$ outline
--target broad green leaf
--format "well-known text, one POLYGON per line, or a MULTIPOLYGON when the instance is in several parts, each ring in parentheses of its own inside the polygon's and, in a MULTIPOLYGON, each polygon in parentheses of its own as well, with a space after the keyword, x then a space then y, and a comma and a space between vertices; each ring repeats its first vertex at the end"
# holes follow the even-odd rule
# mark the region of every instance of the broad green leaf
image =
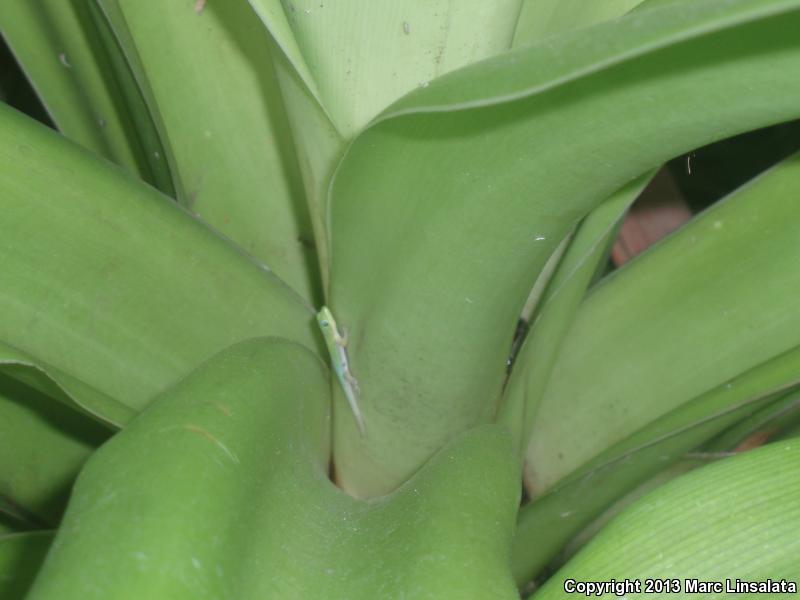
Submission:
POLYGON ((282 2, 278 0, 249 0, 279 46, 276 66, 299 158, 319 254, 326 296, 330 286, 327 210, 327 189, 332 174, 345 149, 345 141, 351 138, 382 110, 406 92, 427 84, 430 79, 464 65, 508 49, 521 0, 504 0, 488 3, 477 0, 462 0, 456 3, 446 0, 413 0, 399 4, 391 0, 330 2, 317 0, 282 2))
POLYGON ((0 372, 0 495, 43 523, 56 524, 62 513, 72 482, 86 459, 110 434, 109 430, 63 403, 25 385, 6 374, 0 372))
POLYGON ((535 317, 514 365, 498 415, 498 421, 506 425, 517 443, 523 458, 525 453, 537 406, 545 389, 563 338, 601 260, 607 256, 607 247, 625 213, 651 178, 652 173, 634 181, 609 198, 590 213, 580 225, 570 242, 568 248, 546 290, 535 317))
POLYGON ((800 24, 800 3, 796 0, 716 0, 644 11, 473 65, 435 80, 396 103, 353 142, 334 176, 329 197, 332 266, 330 307, 350 335, 350 360, 359 385, 368 434, 362 439, 348 414, 335 418, 338 472, 346 489, 358 495, 377 495, 397 486, 451 436, 492 417, 502 389, 510 340, 522 307, 542 266, 562 239, 589 210, 646 171, 687 150, 737 133, 800 115, 800 80, 787 75, 800 67, 800 53, 795 33, 800 24))
MULTIPOLYGON (((525 451, 534 413, 535 406, 546 384, 562 338, 574 313, 593 277, 600 262, 606 255, 622 216, 636 197, 646 180, 641 185, 633 184, 612 196, 588 215, 580 228, 578 236, 567 241, 568 254, 558 268, 558 279, 550 288, 549 294, 559 294, 559 304, 542 307, 545 314, 537 316, 536 331, 529 333, 517 362, 517 374, 510 379, 497 418, 506 424, 519 442, 521 453, 525 451), (524 372, 524 393, 521 393, 523 376, 524 372), (622 197, 633 193, 627 200, 622 197)), ((602 22, 622 15, 649 2, 640 0, 609 0, 587 3, 582 0, 530 0, 522 4, 513 43, 515 48, 533 45, 543 38, 602 22)), ((523 308, 523 319, 527 314, 523 308)))
MULTIPOLYGON (((565 597, 564 580, 598 581, 653 578, 678 580, 682 585, 677 597, 728 598, 746 597, 740 593, 690 594, 684 584, 687 579, 706 581, 779 581, 783 579, 797 583, 800 573, 797 557, 800 552, 800 516, 797 499, 800 495, 800 443, 783 442, 727 459, 680 477, 638 501, 603 529, 599 535, 563 568, 556 573, 534 597, 538 600, 565 597)), ((625 593, 625 598, 649 598, 642 587, 641 593, 625 593)), ((790 597, 795 595, 785 592, 771 597, 790 597)))
POLYGON ((143 408, 151 396, 227 345, 261 334, 275 334, 317 348, 311 309, 278 278, 159 193, 6 106, 0 104, 0 195, 4 217, 0 222, 0 291, 0 341, 12 352, 11 363, 25 356, 59 382, 58 371, 98 392, 89 398, 75 398, 85 409, 105 420, 143 408))
POLYGON ((133 130, 127 106, 111 70, 110 59, 105 53, 100 35, 95 27, 88 3, 82 0, 3 0, 0 4, 0 32, 15 54, 58 128, 68 137, 96 153, 117 163, 148 181, 155 181, 147 157, 132 141, 133 130))
POLYGON ((467 433, 449 445, 394 494, 371 503, 355 500, 334 487, 327 478, 329 415, 328 373, 316 357, 298 345, 271 338, 251 340, 227 349, 157 399, 148 409, 92 457, 79 478, 63 524, 29 599, 146 598, 318 598, 354 600, 364 598, 518 598, 508 565, 508 551, 519 494, 517 467, 508 437, 496 426, 486 426, 467 433))
POLYGON ((631 432, 668 411, 760 363, 800 344, 800 319, 795 300, 800 288, 800 224, 796 218, 796 197, 800 184, 800 155, 780 164, 716 205, 649 252, 597 286, 577 314, 564 342, 536 417, 526 461, 527 478, 539 493, 631 432))
POLYGON ((568 542, 548 566, 548 570, 555 566, 561 567, 602 530, 603 527, 637 500, 661 486, 681 476, 698 468, 705 466, 718 459, 702 458, 689 453, 683 458, 677 461, 635 487, 632 491, 623 496, 604 511, 577 535, 568 542))
POLYGON ((0 535, 0 596, 5 600, 15 600, 24 598, 50 546, 54 534, 50 531, 34 531, 29 532, 0 535))
POLYGON ((570 539, 595 519, 604 510, 647 479, 684 457, 686 453, 712 438, 732 425, 781 399, 788 389, 800 383, 800 346, 768 361, 680 406, 641 428, 608 449, 522 508, 519 515, 513 550, 513 569, 518 583, 523 584, 542 570, 570 539))
POLYGON ((141 88, 148 90, 147 100, 158 121, 183 191, 177 200, 265 264, 308 300, 319 299, 317 262, 307 209, 278 84, 273 70, 269 38, 259 19, 245 2, 218 2, 200 6, 193 0, 165 3, 151 1, 99 0, 141 88), (165 56, 182 57, 178 60, 165 60, 165 56))
MULTIPOLYGON (((581 0, 523 0, 512 44, 516 48, 532 45, 547 37, 594 24, 620 16, 642 4, 642 0, 604 0, 599 2, 587 3, 581 0)), ((603 245, 612 241, 614 227, 604 232, 605 241, 590 239, 593 235, 587 231, 590 227, 588 223, 583 225, 581 239, 568 239, 563 243, 566 250, 574 241, 579 247, 588 241, 591 246, 590 254, 581 256, 585 249, 571 249, 570 254, 573 262, 578 257, 581 262, 588 263, 577 271, 583 275, 593 268, 589 265, 598 263, 607 252, 603 245)), ((514 393, 513 389, 500 407, 499 420, 504 421, 524 447, 526 435, 523 431, 529 428, 528 421, 529 407, 522 408, 519 395, 514 393)), ((580 276, 568 287, 570 293, 560 292, 565 308, 569 304, 563 300, 568 294, 572 301, 570 309, 564 310, 559 318, 545 317, 546 325, 539 323, 539 328, 565 328, 591 279, 584 282, 580 276)), ((546 349, 539 341, 543 336, 536 334, 537 340, 528 341, 528 346, 540 346, 538 352, 530 349, 525 353, 529 356, 545 351, 550 357, 550 367, 557 352, 557 342, 563 333, 554 331, 549 334, 546 349)), ((541 365, 536 361, 530 370, 539 370, 538 374, 527 377, 527 381, 543 387, 547 379, 541 375, 549 370, 546 359, 541 365)), ((596 209, 601 214, 586 219, 594 221, 601 230, 605 228, 603 222, 612 217, 602 206, 615 203, 611 198, 596 209)), ((549 272, 548 265, 555 260, 562 260, 558 249, 545 266, 534 287, 534 292, 545 274, 549 272)), ((530 296, 522 313, 523 320, 530 321, 527 309, 532 300, 530 296)), ((559 267, 562 276, 572 268, 567 265, 559 267)), ((624 203, 617 209, 623 212, 627 210, 629 203, 624 203)), ((520 388, 516 384, 511 388, 520 388)), ((544 283, 549 282, 549 275, 544 283)))
POLYGON ((520 47, 534 44, 544 38, 591 25, 621 16, 640 5, 644 0, 598 0, 590 3, 585 0, 524 0, 514 36, 514 47, 520 47))
POLYGON ((493 2, 478 0, 409 0, 399 4, 394 0, 348 1, 294 0, 288 3, 277 0, 250 0, 295 69, 330 117, 337 130, 347 139, 357 133, 374 117, 402 95, 445 73, 503 51, 509 48, 522 0, 497 0, 493 2))

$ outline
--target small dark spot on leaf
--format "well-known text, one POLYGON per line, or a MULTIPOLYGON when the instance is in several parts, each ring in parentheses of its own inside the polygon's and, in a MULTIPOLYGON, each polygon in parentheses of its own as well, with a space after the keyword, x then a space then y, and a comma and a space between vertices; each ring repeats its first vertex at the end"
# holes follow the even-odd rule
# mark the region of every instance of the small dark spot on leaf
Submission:
POLYGON ((297 241, 305 248, 310 250, 314 250, 315 246, 314 241, 306 237, 301 235, 302 236, 298 236, 297 241))

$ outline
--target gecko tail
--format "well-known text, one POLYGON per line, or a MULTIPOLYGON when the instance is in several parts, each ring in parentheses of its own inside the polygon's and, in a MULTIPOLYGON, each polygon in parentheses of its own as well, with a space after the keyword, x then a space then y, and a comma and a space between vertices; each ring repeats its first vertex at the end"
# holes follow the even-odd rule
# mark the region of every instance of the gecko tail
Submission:
POLYGON ((352 387, 345 390, 345 394, 358 428, 362 438, 365 436, 366 430, 363 416, 360 410, 357 399, 352 387))
POLYGON ((355 418, 359 432, 362 438, 366 436, 366 430, 364 421, 360 411, 354 411, 355 418))

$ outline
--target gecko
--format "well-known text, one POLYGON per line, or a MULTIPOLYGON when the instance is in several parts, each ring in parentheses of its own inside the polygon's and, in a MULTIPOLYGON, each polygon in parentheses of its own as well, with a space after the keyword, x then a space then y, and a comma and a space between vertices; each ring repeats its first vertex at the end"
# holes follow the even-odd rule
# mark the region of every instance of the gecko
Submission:
POLYGON ((347 341, 346 333, 342 335, 329 308, 324 305, 317 315, 317 320, 325 341, 330 356, 333 369, 353 413, 359 430, 362 436, 366 433, 362 414, 358 405, 358 396, 359 390, 357 381, 350 371, 348 357, 346 349, 347 341))

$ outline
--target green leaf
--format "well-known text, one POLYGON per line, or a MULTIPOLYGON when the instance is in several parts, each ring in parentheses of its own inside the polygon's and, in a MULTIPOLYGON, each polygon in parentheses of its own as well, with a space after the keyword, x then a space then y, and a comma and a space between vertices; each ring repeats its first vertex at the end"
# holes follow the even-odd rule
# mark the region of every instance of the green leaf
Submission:
POLYGON ((147 90, 146 98, 170 155, 161 159, 171 161, 182 190, 178 201, 266 265, 309 301, 321 299, 317 263, 308 212, 277 80, 273 69, 269 39, 256 15, 245 2, 209 3, 200 10, 190 1, 168 3, 155 10, 152 3, 122 0, 99 0, 141 89, 147 90), (165 56, 183 57, 183 61, 163 60, 165 56))
POLYGON ((81 598, 196 598, 200 596, 239 598, 476 598, 518 598, 508 567, 508 551, 519 494, 517 467, 508 437, 494 425, 468 432, 452 443, 393 495, 374 502, 360 502, 339 491, 327 478, 329 407, 328 373, 316 357, 298 345, 271 338, 251 340, 225 350, 161 396, 146 411, 94 455, 81 474, 54 545, 30 595, 30 600, 81 598))
POLYGON ((715 453, 733 451, 754 434, 762 432, 771 438, 790 428, 798 422, 798 408, 800 408, 800 390, 795 390, 783 395, 778 400, 747 418, 738 423, 715 438, 709 443, 703 446, 701 452, 715 453))
POLYGON ((513 569, 518 583, 522 584, 540 572, 565 544, 609 506, 648 478, 682 458, 685 454, 756 411, 779 400, 788 388, 799 383, 800 361, 800 346, 761 365, 681 405, 635 431, 562 480, 551 489, 522 508, 519 515, 513 550, 513 569))
POLYGON ((285 9, 282 0, 247 0, 267 28, 279 49, 303 84, 321 107, 322 103, 319 90, 313 75, 306 61, 298 40, 295 35, 287 13, 296 12, 296 6, 292 3, 285 9))
POLYGON ((514 364, 498 415, 498 421, 507 425, 517 443, 523 458, 526 451, 538 404, 544 392, 564 336, 602 259, 607 257, 607 248, 627 210, 652 177, 651 173, 634 181, 606 200, 589 214, 579 226, 547 287, 529 331, 514 364))
POLYGON ((287 111, 287 116, 297 153, 306 195, 319 262, 322 285, 326 298, 329 287, 330 269, 329 245, 326 216, 327 199, 326 195, 328 182, 336 164, 344 150, 344 142, 325 112, 305 86, 286 57, 275 51, 273 55, 276 75, 287 111))
POLYGON ((644 0, 604 0, 593 2, 582 0, 528 0, 523 3, 514 37, 514 47, 520 47, 534 44, 547 37, 582 28, 623 15, 641 4, 644 0))
POLYGON ((697 456, 690 452, 684 457, 645 480, 613 503, 574 537, 561 549, 556 557, 548 566, 548 571, 562 566, 583 547, 596 536, 603 527, 637 500, 661 486, 693 470, 707 465, 718 458, 711 459, 697 456))
POLYGON ((56 125, 66 136, 94 152, 119 164, 149 181, 156 181, 143 150, 134 142, 136 133, 133 129, 126 103, 112 69, 110 58, 105 52, 101 35, 97 30, 88 3, 83 0, 4 0, 0 5, 0 31, 18 59, 56 125))
MULTIPOLYGON (((72 482, 86 459, 112 432, 63 403, 25 385, 6 374, 0 374, 0 495, 41 523, 56 524, 62 514, 72 482)), ((8 366, 3 370, 8 373, 8 366)))
MULTIPOLYGON (((149 109, 147 99, 151 97, 151 92, 146 83, 139 85, 133 72, 136 61, 127 58, 113 32, 110 24, 95 0, 85 0, 98 38, 102 44, 109 67, 109 76, 117 84, 119 101, 127 108, 130 124, 128 128, 129 144, 135 148, 143 163, 147 165, 150 175, 144 179, 150 182, 158 189, 172 198, 182 197, 184 193, 177 169, 172 158, 172 153, 168 147, 158 111, 149 109)), ((100 55, 99 50, 94 53, 100 55)))
POLYGON ((800 115, 800 81, 788 75, 800 64, 795 32, 800 25, 800 3, 795 0, 718 0, 644 11, 473 65, 435 80, 397 102, 352 143, 333 180, 329 198, 332 264, 330 305, 338 321, 349 330, 351 364, 362 389, 361 401, 368 433, 363 439, 345 412, 336 421, 336 453, 342 485, 357 495, 374 495, 392 489, 453 435, 492 417, 502 389, 510 343, 521 310, 536 277, 557 244, 588 211, 630 181, 681 152, 736 133, 800 115))
MULTIPOLYGON (((725 582, 727 578, 747 581, 786 580, 796 583, 800 577, 798 562, 800 520, 797 509, 797 499, 800 494, 800 443, 783 442, 727 459, 685 475, 641 499, 606 526, 594 540, 548 581, 534 597, 538 600, 564 597, 564 580, 594 581, 657 578, 675 578, 682 584, 688 579, 725 582)), ((723 593, 702 594, 706 598, 739 598, 745 594, 723 593)), ((625 593, 626 598, 649 598, 642 587, 641 593, 625 593)), ((676 596, 689 597, 686 587, 676 596)))
POLYGON ((75 400, 97 417, 119 423, 114 417, 142 409, 153 395, 226 345, 261 334, 275 334, 317 349, 312 310, 278 278, 160 194, 7 107, 0 105, 0 194, 3 199, 3 218, 0 222, 0 250, 5 262, 0 274, 0 340, 12 355, 0 359, 25 362, 25 357, 59 381, 58 373, 65 373, 70 380, 100 393, 75 400))
POLYGON ((331 176, 345 149, 345 143, 394 100, 442 73, 508 49, 521 0, 504 0, 488 3, 477 0, 465 0, 455 3, 445 0, 411 0, 399 5, 391 0, 332 2, 313 0, 282 2, 278 0, 249 0, 280 48, 276 58, 276 67, 305 183, 326 293, 330 289, 327 191, 331 176))
POLYGON ((137 410, 103 393, 85 381, 47 363, 39 357, 35 357, 10 345, 0 342, 0 371, 10 375, 18 381, 43 394, 99 418, 107 424, 120 425, 125 423, 136 414, 137 410))
POLYGON ((527 479, 539 493, 631 432, 685 402, 747 370, 800 344, 800 319, 794 299, 800 286, 800 225, 797 221, 795 196, 800 185, 800 155, 780 164, 707 211, 642 257, 597 286, 579 310, 568 333, 537 413, 527 457, 527 479))
POLYGON ((522 0, 497 0, 493 2, 478 0, 408 0, 400 4, 392 0, 326 2, 318 0, 295 0, 291 2, 276 0, 250 0, 301 79, 313 94, 343 138, 350 139, 385 108, 402 95, 445 73, 509 49, 522 0))
POLYGON ((0 535, 0 596, 5 600, 23 599, 37 573, 39 568, 52 541, 54 533, 50 531, 36 531, 30 532, 0 535))

